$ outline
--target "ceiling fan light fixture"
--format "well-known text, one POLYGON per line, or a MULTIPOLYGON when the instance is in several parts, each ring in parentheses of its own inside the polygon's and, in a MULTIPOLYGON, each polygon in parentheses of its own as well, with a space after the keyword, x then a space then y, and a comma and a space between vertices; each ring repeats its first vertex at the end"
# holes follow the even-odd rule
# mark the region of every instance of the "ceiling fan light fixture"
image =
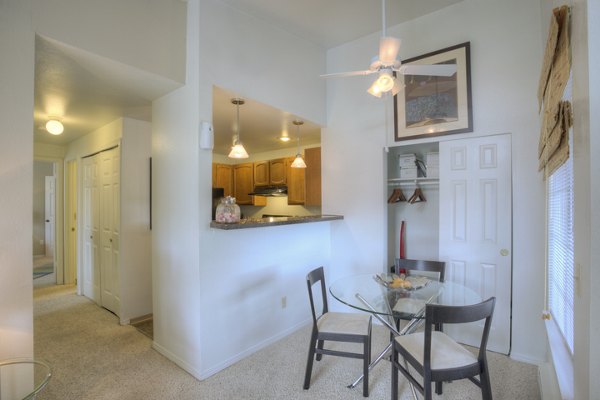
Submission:
POLYGON ((390 91, 394 89, 397 85, 397 81, 393 76, 391 72, 387 71, 382 71, 376 81, 374 82, 368 90, 368 93, 376 97, 381 97, 382 94, 390 91))
POLYGON ((240 140, 240 131, 239 110, 239 106, 245 103, 244 99, 238 98, 231 99, 232 104, 236 105, 237 125, 237 133, 234 139, 233 145, 230 152, 228 156, 230 158, 239 159, 248 158, 249 156, 242 143, 240 140))
POLYGON ((51 119, 47 121, 45 127, 47 131, 48 132, 53 135, 59 135, 63 133, 64 129, 64 127, 62 123, 57 119, 53 117, 51 117, 51 119))

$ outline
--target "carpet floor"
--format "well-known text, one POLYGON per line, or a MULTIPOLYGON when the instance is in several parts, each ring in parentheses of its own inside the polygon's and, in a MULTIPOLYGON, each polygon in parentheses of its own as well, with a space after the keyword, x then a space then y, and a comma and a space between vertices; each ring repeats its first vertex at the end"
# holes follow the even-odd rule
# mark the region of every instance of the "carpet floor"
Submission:
MULTIPOLYGON (((362 399, 362 388, 349 389, 345 387, 361 372, 361 363, 357 360, 325 356, 321 362, 315 362, 310 391, 302 388, 310 330, 307 326, 203 381, 199 381, 151 348, 152 340, 131 326, 119 326, 117 317, 84 297, 76 295, 74 286, 50 286, 34 289, 34 356, 48 361, 53 369, 53 375, 47 387, 37 396, 37 400, 66 399, 110 400, 115 399, 191 399, 223 400, 234 399, 262 400, 273 399, 362 399)), ((517 362, 503 355, 488 353, 494 398, 498 400, 521 399, 533 400, 540 399, 536 366, 517 362)), ((370 387, 370 399, 390 399, 390 365, 384 361, 371 372, 370 387)), ((444 385, 444 394, 435 399, 481 399, 479 389, 466 379, 444 385)), ((373 352, 383 348, 389 339, 388 331, 380 326, 374 326, 373 352)), ((400 376, 400 399, 412 399, 407 382, 400 376)))

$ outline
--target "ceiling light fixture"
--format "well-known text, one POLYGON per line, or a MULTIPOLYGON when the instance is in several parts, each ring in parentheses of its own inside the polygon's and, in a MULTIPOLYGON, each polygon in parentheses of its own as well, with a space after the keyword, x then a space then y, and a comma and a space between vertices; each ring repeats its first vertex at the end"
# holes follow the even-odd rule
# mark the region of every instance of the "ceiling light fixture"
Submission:
POLYGON ((286 133, 288 132, 283 132, 279 139, 281 140, 279 141, 286 142, 290 141, 290 138, 288 134, 286 133))
POLYGON ((374 82, 368 90, 368 93, 376 97, 381 97, 383 93, 392 92, 392 95, 396 95, 400 90, 400 85, 397 79, 393 76, 392 72, 388 70, 383 70, 385 71, 380 72, 378 79, 374 82))
POLYGON ((240 98, 234 98, 230 101, 236 105, 237 115, 237 133, 233 141, 233 145, 229 154, 228 157, 237 159, 248 158, 249 156, 242 143, 240 140, 240 127, 239 110, 239 106, 244 104, 246 102, 240 98))
POLYGON ((300 141, 299 128, 304 122, 300 120, 294 120, 293 123, 297 128, 297 141, 298 145, 296 157, 291 165, 291 168, 305 168, 307 167, 305 161, 304 161, 300 152, 300 141))
POLYGON ((54 135, 59 135, 63 133, 64 129, 64 127, 62 123, 55 117, 50 117, 45 126, 46 130, 51 134, 54 135))

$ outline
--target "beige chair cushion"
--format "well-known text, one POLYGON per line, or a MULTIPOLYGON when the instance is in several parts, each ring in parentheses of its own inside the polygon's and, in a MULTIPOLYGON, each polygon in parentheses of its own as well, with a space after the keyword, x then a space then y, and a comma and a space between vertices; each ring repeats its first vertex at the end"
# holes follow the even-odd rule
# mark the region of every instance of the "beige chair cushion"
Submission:
MULTIPOLYGON (((470 352, 447 335, 441 332, 432 331, 431 356, 431 370, 454 368, 460 367, 472 364, 477 362, 477 358, 470 352)), ((417 360, 423 365, 424 353, 424 332, 419 332, 411 334, 397 337, 394 339, 417 360)))
POLYGON ((368 335, 370 316, 366 314, 350 313, 329 312, 322 315, 317 321, 317 330, 322 333, 327 333, 364 335, 368 335))

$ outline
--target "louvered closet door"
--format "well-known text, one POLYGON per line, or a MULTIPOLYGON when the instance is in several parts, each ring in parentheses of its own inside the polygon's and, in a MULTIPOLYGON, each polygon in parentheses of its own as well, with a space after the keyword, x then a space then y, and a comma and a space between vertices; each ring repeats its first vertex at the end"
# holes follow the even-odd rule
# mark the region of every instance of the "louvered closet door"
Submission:
MULTIPOLYGON (((447 262, 446 280, 464 284, 479 293, 484 300, 494 295, 497 299, 488 349, 507 354, 510 348, 512 252, 511 243, 512 196, 511 169, 511 135, 495 135, 479 138, 446 141, 440 143, 440 214, 439 249, 440 259, 447 262)), ((479 346, 482 323, 478 326, 472 325, 458 330, 449 326, 445 330, 463 343, 479 346)))

